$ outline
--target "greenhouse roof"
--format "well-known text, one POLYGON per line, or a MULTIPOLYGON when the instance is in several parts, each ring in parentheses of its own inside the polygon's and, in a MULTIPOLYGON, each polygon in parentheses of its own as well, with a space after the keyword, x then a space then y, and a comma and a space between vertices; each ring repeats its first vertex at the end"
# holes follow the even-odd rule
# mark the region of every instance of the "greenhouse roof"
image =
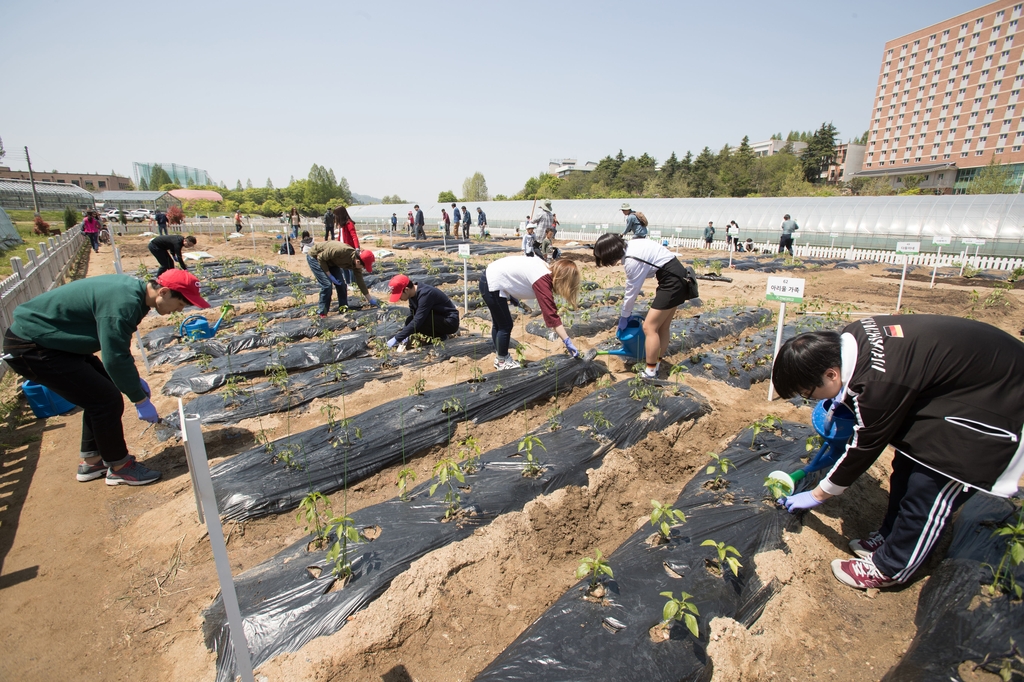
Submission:
MULTIPOLYGON (((90 201, 94 200, 94 195, 86 190, 72 184, 43 182, 35 182, 37 194, 42 195, 60 197, 76 197, 90 201)), ((19 194, 26 193, 30 195, 32 191, 32 182, 23 180, 3 179, 0 182, 0 195, 7 192, 19 194)))
MULTIPOLYGON (((705 198, 628 199, 634 210, 643 212, 653 229, 700 228, 712 221, 722 232, 729 221, 735 220, 742 230, 778 233, 785 214, 791 214, 801 228, 799 235, 851 235, 895 238, 945 236, 1019 241, 1024 237, 1024 194, 1002 194, 998 195, 929 195, 850 197, 705 198)), ((607 224, 612 231, 625 225, 621 209, 622 199, 596 199, 592 200, 553 200, 553 210, 563 226, 596 226, 607 224)), ((534 209, 534 201, 456 202, 468 206, 473 216, 477 207, 482 208, 490 221, 523 221, 534 209)), ((357 221, 385 219, 395 213, 404 218, 413 204, 349 206, 350 215, 357 221)), ((428 225, 436 224, 446 203, 420 203, 428 225)))

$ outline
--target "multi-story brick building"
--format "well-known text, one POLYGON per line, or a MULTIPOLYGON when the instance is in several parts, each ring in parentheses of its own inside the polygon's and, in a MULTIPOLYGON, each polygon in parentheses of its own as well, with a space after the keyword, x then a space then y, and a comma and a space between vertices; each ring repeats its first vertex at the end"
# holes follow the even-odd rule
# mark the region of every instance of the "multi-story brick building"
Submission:
MULTIPOLYGON (((127 190, 132 188, 131 180, 127 177, 115 175, 64 173, 55 171, 49 172, 34 170, 33 174, 36 182, 48 182, 74 185, 90 191, 127 190)), ((0 166, 0 179, 30 180, 28 171, 17 171, 5 166, 0 166)))
POLYGON ((1024 0, 1001 0, 976 9, 886 43, 870 122, 867 148, 859 177, 882 176, 898 187, 902 176, 911 174, 925 177, 919 186, 948 193, 962 189, 977 172, 994 158, 998 163, 1008 164, 1018 184, 1024 176, 1024 103, 1019 98, 1024 85, 1024 29, 1021 25, 1024 0))

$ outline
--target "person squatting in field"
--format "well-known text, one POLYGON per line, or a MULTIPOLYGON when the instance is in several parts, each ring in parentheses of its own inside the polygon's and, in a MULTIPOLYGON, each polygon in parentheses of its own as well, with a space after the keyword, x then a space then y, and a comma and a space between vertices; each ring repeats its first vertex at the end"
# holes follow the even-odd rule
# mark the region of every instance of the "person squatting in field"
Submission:
POLYGON ((848 325, 841 334, 829 331, 803 333, 784 343, 774 364, 773 383, 781 398, 800 396, 809 400, 835 399, 852 410, 856 420, 852 442, 816 488, 781 499, 791 513, 813 508, 842 493, 873 464, 888 444, 894 447, 888 507, 878 531, 848 544, 857 558, 833 560, 831 569, 838 580, 854 588, 880 588, 907 582, 931 553, 951 515, 977 491, 1002 497, 1016 494, 1024 463, 1024 346, 1009 334, 981 322, 939 315, 873 316, 848 325))
POLYGON ((522 256, 507 256, 489 264, 480 280, 479 289, 492 317, 491 337, 496 351, 495 368, 500 370, 520 367, 519 363, 510 357, 508 352, 514 322, 508 307, 509 303, 524 299, 537 299, 545 324, 549 329, 553 329, 571 355, 575 358, 579 352, 562 325, 554 300, 554 294, 561 296, 573 308, 577 306, 580 287, 580 273, 574 261, 560 259, 549 265, 541 258, 522 256))
POLYGON ((647 239, 632 239, 627 243, 620 234, 606 234, 599 237, 594 247, 594 257, 598 267, 610 266, 622 262, 626 276, 625 291, 618 327, 619 332, 626 329, 634 306, 645 279, 656 275, 658 284, 653 301, 644 319, 642 327, 645 335, 646 366, 644 373, 647 378, 656 378, 660 365, 660 358, 667 349, 670 338, 670 327, 676 308, 687 300, 697 298, 698 290, 694 273, 681 264, 674 254, 657 242, 647 239))
POLYGON ((22 376, 45 387, 82 409, 81 459, 76 478, 80 483, 105 477, 107 485, 144 485, 158 480, 161 474, 138 463, 128 451, 122 426, 123 393, 134 403, 139 419, 155 424, 160 418, 150 399, 150 387, 138 374, 130 348, 131 339, 141 321, 152 308, 162 316, 181 311, 187 306, 211 307, 200 294, 199 281, 189 272, 172 269, 146 283, 128 275, 105 275, 73 281, 34 298, 14 309, 12 326, 5 333, 3 345, 9 367, 22 376))
POLYGON ((405 326, 387 342, 388 347, 403 346, 414 333, 441 340, 458 333, 460 321, 458 309, 446 294, 433 286, 424 283, 418 284, 405 275, 399 274, 389 280, 390 295, 389 302, 408 301, 410 309, 410 313, 405 322, 405 326))

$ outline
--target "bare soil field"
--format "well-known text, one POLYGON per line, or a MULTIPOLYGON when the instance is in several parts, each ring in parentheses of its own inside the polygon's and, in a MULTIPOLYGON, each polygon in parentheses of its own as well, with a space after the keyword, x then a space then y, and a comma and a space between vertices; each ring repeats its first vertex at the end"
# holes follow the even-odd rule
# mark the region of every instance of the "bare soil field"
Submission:
MULTIPOLYGON (((78 483, 74 477, 80 438, 81 411, 37 421, 22 399, 0 435, 3 448, 0 475, 0 628, 4 644, 1 680, 214 680, 216 656, 203 645, 202 613, 220 591, 205 527, 198 522, 182 445, 174 440, 161 443, 127 405, 123 423, 131 452, 147 466, 163 471, 163 480, 146 487, 107 486, 101 481, 78 483)), ((810 412, 783 401, 768 402, 765 382, 746 390, 692 376, 685 382, 709 401, 713 410, 699 421, 653 433, 632 448, 612 451, 590 469, 588 485, 567 487, 528 503, 521 512, 502 515, 466 539, 425 555, 339 631, 266 663, 256 672, 269 680, 425 682, 471 680, 576 581, 573 571, 597 547, 607 556, 648 519, 651 499, 670 500, 739 432, 767 414, 809 423, 810 412)), ((747 558, 764 582, 776 577, 783 587, 750 629, 724 617, 712 621, 709 653, 715 664, 714 680, 877 680, 900 659, 914 635, 917 598, 941 552, 905 587, 867 594, 844 586, 832 577, 828 562, 848 555, 847 541, 875 530, 885 510, 890 453, 886 453, 846 494, 806 515, 798 531, 785 533, 789 552, 774 551, 747 558)), ((919 270, 906 284, 902 304, 914 313, 970 316, 1017 335, 1024 325, 1021 289, 995 290, 971 280, 939 281, 933 289, 919 270)), ((860 315, 893 313, 900 281, 881 265, 861 265, 859 269, 803 268, 791 274, 805 279, 808 308, 860 315)), ((292 512, 224 526, 235 575, 259 564, 306 535, 292 512)), ((459 358, 404 373, 399 381, 371 383, 343 399, 349 417, 407 394, 422 379, 429 390, 467 378, 473 369, 493 373, 493 354, 479 359, 459 358)), ((732 282, 699 282, 705 309, 763 303, 767 274, 725 270, 732 282)), ((523 423, 542 424, 550 407, 545 400, 480 427, 462 423, 459 436, 472 431, 484 451, 523 437, 523 423)), ((395 497, 398 467, 391 467, 331 497, 335 508, 351 512, 395 497)), ((253 446, 257 426, 250 420, 231 427, 206 429, 211 466, 253 446)), ((125 272, 155 265, 141 236, 120 239, 125 272)), ((309 277, 305 257, 273 255, 274 239, 258 236, 258 258, 309 277)), ((251 239, 199 243, 198 247, 217 258, 254 257, 251 239)), ((318 400, 289 416, 292 433, 325 423, 319 407, 342 399, 318 400)), ((160 414, 177 408, 177 401, 159 393, 174 368, 164 364, 147 377, 160 414)), ((526 358, 538 361, 556 349, 518 324, 512 338, 527 344, 526 358)), ((410 461, 419 482, 427 481, 444 448, 436 446, 410 461)), ((622 268, 598 269, 579 258, 585 278, 621 287, 622 268)), ((111 248, 106 246, 89 260, 86 276, 113 273, 111 248)), ((576 341, 582 352, 613 336, 613 331, 576 341)), ((591 385, 559 399, 563 409, 595 390, 591 385)), ((619 380, 630 376, 620 359, 603 361, 619 380)), ((140 326, 143 334, 168 322, 152 314, 140 326)), ((8 375, 0 399, 16 399, 15 381, 8 375)), ((285 414, 262 417, 263 426, 281 427, 285 414)), ((677 318, 699 314, 701 309, 679 309, 677 318)), ((696 251, 681 253, 684 263, 703 255, 696 251)), ((489 333, 474 321, 468 333, 489 333)), ((386 256, 376 266, 388 273, 386 256)))

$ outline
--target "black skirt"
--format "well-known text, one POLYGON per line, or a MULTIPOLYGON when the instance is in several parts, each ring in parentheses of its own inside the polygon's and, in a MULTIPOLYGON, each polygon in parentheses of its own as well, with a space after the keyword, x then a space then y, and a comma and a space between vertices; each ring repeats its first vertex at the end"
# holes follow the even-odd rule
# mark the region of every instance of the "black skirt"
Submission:
POLYGON ((651 309, 662 310, 673 309, 688 300, 698 297, 697 285, 695 279, 680 262, 677 257, 657 269, 656 276, 658 283, 654 299, 651 305, 651 309))

